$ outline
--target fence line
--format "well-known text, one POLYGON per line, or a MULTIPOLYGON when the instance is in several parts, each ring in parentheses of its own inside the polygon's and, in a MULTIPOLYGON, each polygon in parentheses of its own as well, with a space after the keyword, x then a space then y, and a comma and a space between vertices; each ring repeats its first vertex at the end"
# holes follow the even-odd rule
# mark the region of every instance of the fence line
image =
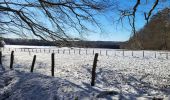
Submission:
POLYGON ((140 53, 140 50, 137 54, 135 51, 131 50, 132 51, 128 50, 110 50, 108 49, 104 50, 98 49, 100 50, 96 49, 95 50, 93 49, 62 49, 40 48, 0 48, 1 51, 9 51, 28 52, 30 56, 32 52, 33 53, 54 53, 63 54, 67 54, 72 55, 70 54, 86 55, 95 55, 93 54, 97 53, 102 56, 115 56, 132 57, 139 57, 143 58, 148 57, 153 58, 157 58, 161 57, 162 58, 169 59, 169 55, 170 53, 163 51, 157 51, 152 54, 151 55, 152 51, 151 52, 147 54, 148 51, 142 50, 140 53), (130 53, 131 51, 131 55, 129 55, 130 53))
MULTIPOLYGON (((91 73, 92 73, 91 80, 91 86, 94 86, 95 84, 96 74, 96 70, 98 58, 98 53, 95 53, 93 64, 92 70, 91 73)), ((53 76, 54 78, 55 70, 55 53, 52 53, 51 56, 51 76, 53 76)), ((10 65, 10 69, 13 70, 14 69, 13 65, 14 61, 14 51, 11 51, 10 65)), ((31 68, 30 70, 31 74, 33 72, 36 59, 36 55, 34 55, 32 62, 31 68)), ((0 64, 2 65, 1 59, 2 55, 2 53, 0 50, 0 64)), ((33 48, 32 51, 33 53, 33 48)), ((15 48, 14 50, 16 50, 15 48)))
MULTIPOLYGON (((95 85, 96 71, 97 64, 98 58, 99 53, 95 53, 94 49, 92 49, 93 51, 92 56, 93 54, 95 55, 94 58, 92 70, 91 85, 92 86, 94 86, 95 85)), ((51 55, 51 76, 56 76, 54 75, 55 71, 54 73, 55 69, 55 50, 48 49, 43 49, 44 53, 49 53, 52 51, 53 53, 51 55), (46 51, 48 50, 48 52, 46 51)), ((19 49, 14 48, 14 49, 9 48, 8 50, 12 50, 11 52, 10 63, 10 69, 13 70, 14 68, 13 69, 14 57, 14 52, 13 50, 15 50, 15 52, 19 49)), ((36 55, 34 55, 30 72, 33 72, 36 59, 36 55)), ((126 52, 125 50, 122 50, 118 51, 114 51, 116 56, 117 52, 119 52, 123 57, 126 56, 126 52)), ((35 52, 35 49, 23 49, 21 47, 20 51, 24 50, 25 51, 27 50, 27 52, 35 52)), ((164 55, 165 55, 166 59, 168 59, 168 52, 164 52, 159 54, 164 55)), ((106 56, 109 56, 109 51, 112 51, 110 50, 105 50, 106 56)), ((133 51, 131 51, 131 56, 135 57, 135 52, 133 51)), ((2 64, 1 60, 2 52, 3 51, 0 51, 0 62, 1 62, 0 64, 2 64)), ((144 58, 146 54, 144 53, 146 53, 143 49, 142 54, 144 58)), ((81 54, 81 49, 78 49, 78 54, 81 55, 82 53, 81 54)), ((66 51, 64 48, 62 53, 65 54, 66 52, 66 51)), ((68 49, 68 53, 70 54, 71 53, 71 49, 68 49)), ((84 50, 86 55, 87 55, 88 50, 86 50, 88 49, 84 50)), ((155 58, 157 58, 157 52, 153 52, 155 53, 155 58)), ((100 52, 100 56, 102 54, 102 50, 97 51, 100 52)), ((6 49, 2 49, 2 47, 0 50, 5 50, 6 49)), ((58 48, 58 52, 59 54, 59 50, 58 48)), ((76 51, 74 48, 74 52, 76 51)), ((36 51, 37 53, 37 48, 36 51)), ((41 48, 40 51, 41 53, 41 48)))

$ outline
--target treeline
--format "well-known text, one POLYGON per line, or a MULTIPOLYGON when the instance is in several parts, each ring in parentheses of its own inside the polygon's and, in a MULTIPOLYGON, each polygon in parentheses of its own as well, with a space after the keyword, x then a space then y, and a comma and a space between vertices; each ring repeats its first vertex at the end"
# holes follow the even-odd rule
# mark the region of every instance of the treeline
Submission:
POLYGON ((121 42, 107 41, 83 41, 79 40, 75 41, 70 41, 62 43, 64 42, 62 41, 48 41, 33 39, 19 39, 7 38, 2 39, 4 40, 6 44, 11 45, 25 45, 40 46, 51 46, 66 47, 79 47, 94 48, 105 48, 116 49, 120 49, 120 45, 122 44, 121 42))
POLYGON ((136 35, 131 37, 123 46, 124 48, 131 49, 143 49, 160 50, 170 50, 170 8, 166 8, 154 15, 146 25, 136 33, 136 35))

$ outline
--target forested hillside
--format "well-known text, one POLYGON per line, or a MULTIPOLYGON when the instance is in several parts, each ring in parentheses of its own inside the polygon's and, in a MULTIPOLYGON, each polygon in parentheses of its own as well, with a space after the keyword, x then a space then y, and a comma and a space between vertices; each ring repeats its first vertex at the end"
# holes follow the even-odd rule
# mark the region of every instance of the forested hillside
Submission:
POLYGON ((124 47, 130 49, 146 49, 163 50, 170 50, 170 8, 166 8, 154 15, 146 25, 136 33, 136 35, 131 37, 127 43, 125 43, 124 47))
POLYGON ((2 39, 4 40, 7 45, 27 45, 42 46, 51 46, 66 47, 64 46, 69 47, 79 47, 94 48, 103 48, 116 49, 120 49, 120 44, 121 46, 122 42, 108 41, 83 41, 79 40, 73 41, 69 41, 66 43, 62 43, 64 42, 57 40, 59 41, 46 41, 34 39, 19 39, 7 38, 2 39))

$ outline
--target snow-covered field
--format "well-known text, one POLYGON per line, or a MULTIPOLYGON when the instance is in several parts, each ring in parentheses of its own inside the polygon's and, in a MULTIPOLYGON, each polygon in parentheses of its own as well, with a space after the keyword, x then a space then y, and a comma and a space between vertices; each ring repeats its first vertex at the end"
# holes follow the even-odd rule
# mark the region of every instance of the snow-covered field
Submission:
POLYGON ((16 46, 6 46, 5 49, 1 49, 3 54, 3 68, 0 67, 0 99, 6 99, 35 100, 61 100, 74 100, 76 97, 80 100, 92 100, 90 99, 99 100, 137 100, 151 100, 155 97, 156 98, 163 98, 166 100, 170 100, 170 59, 167 54, 170 52, 166 51, 145 51, 143 56, 143 51, 115 50, 110 49, 76 48, 68 48, 44 47, 40 50, 41 47, 16 46), (99 55, 96 72, 96 83, 94 87, 90 86, 91 78, 91 71, 94 57, 93 53, 99 53, 99 55), (51 77, 51 54, 53 51, 55 54, 55 78, 51 77), (14 70, 10 72, 9 68, 10 54, 11 50, 14 50, 14 70), (30 68, 32 61, 34 55, 37 55, 34 72, 30 74, 30 68), (21 51, 20 47, 21 48, 25 48, 27 49, 21 51), (34 48, 33 50, 28 48, 34 48), (5 68, 5 70, 2 69, 5 68))

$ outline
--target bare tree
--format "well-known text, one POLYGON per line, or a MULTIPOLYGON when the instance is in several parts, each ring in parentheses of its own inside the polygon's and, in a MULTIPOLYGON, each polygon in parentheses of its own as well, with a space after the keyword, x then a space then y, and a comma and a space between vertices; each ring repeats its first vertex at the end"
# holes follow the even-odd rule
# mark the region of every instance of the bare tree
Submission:
POLYGON ((128 46, 130 47, 130 45, 133 49, 135 46, 138 50, 139 48, 135 45, 134 40, 135 39, 139 39, 144 49, 153 49, 151 50, 156 49, 154 50, 159 49, 159 50, 162 49, 169 50, 170 48, 170 43, 169 45, 170 41, 170 8, 166 8, 158 12, 151 17, 149 22, 148 23, 144 25, 145 26, 136 32, 138 33, 136 33, 138 37, 133 36, 128 42, 128 46))
POLYGON ((0 31, 3 33, 14 33, 18 35, 25 36, 32 34, 44 40, 62 40, 67 41, 66 37, 67 38, 70 38, 69 32, 71 32, 67 30, 71 30, 80 34, 80 35, 85 32, 91 30, 88 26, 89 24, 94 26, 100 29, 101 28, 95 17, 95 15, 103 12, 107 10, 114 4, 111 0, 1 0, 0 3, 0 31))
POLYGON ((134 0, 130 1, 130 0, 128 1, 134 3, 134 6, 133 4, 130 6, 126 8, 122 8, 121 5, 118 9, 120 13, 120 18, 119 16, 118 22, 122 22, 122 20, 126 19, 128 20, 130 25, 132 29, 132 36, 137 38, 134 39, 134 41, 141 49, 142 47, 142 46, 141 42, 136 33, 137 32, 136 27, 136 16, 139 15, 143 14, 144 19, 146 22, 147 25, 150 19, 154 14, 154 10, 157 11, 161 10, 162 9, 164 8, 159 8, 160 6, 161 5, 169 2, 169 0, 134 0), (149 5, 149 9, 144 8, 147 7, 148 7, 149 5))

